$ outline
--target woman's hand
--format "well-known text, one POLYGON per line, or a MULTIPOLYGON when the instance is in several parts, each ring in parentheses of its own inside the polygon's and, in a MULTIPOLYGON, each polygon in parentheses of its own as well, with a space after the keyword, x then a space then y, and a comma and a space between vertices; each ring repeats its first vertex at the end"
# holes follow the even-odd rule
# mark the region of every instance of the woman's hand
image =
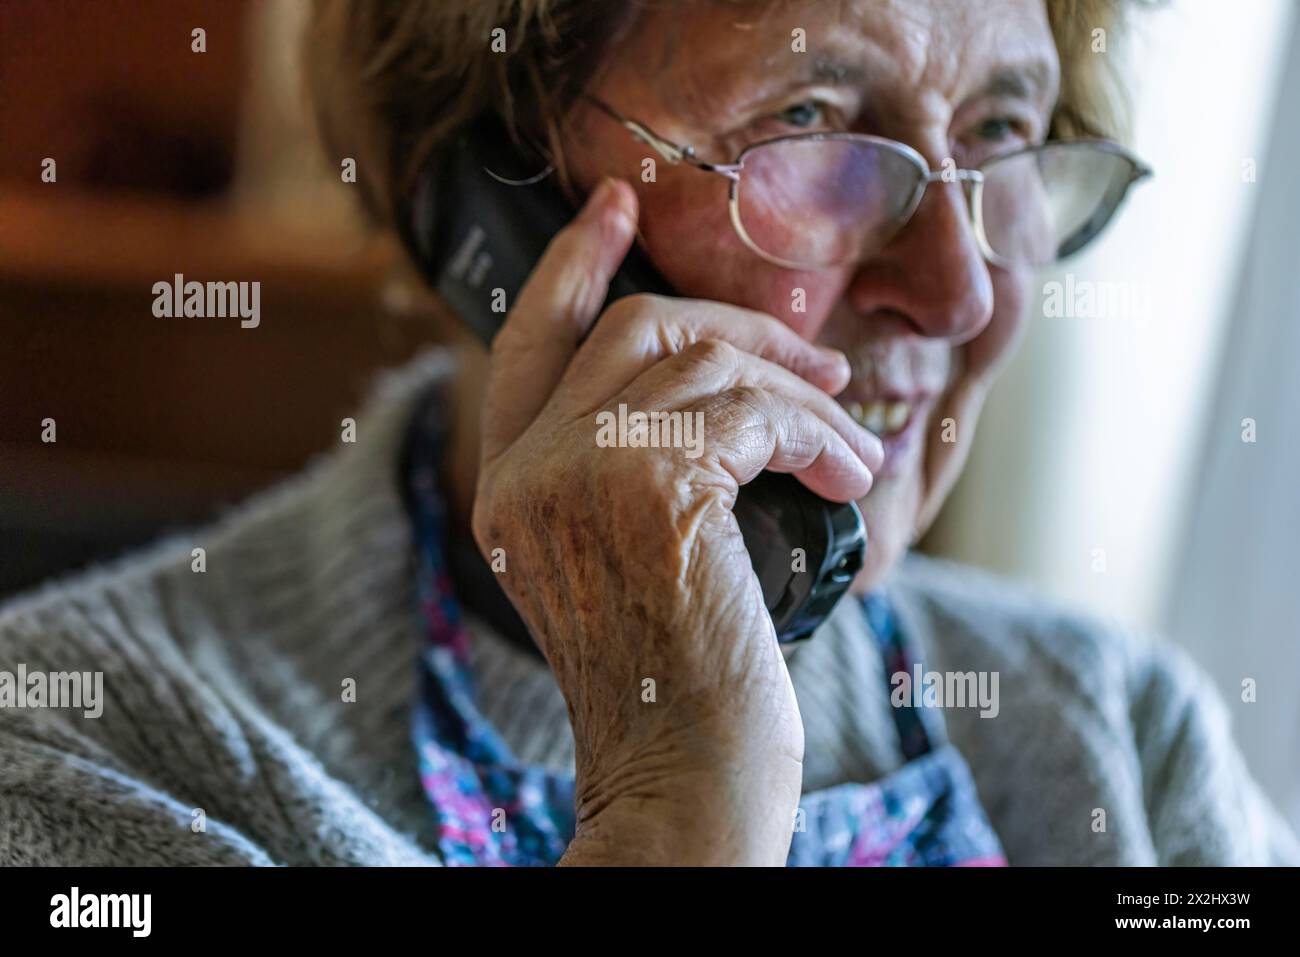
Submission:
POLYGON ((487 556, 503 548, 507 564, 500 580, 550 664, 568 706, 576 745, 578 829, 565 863, 785 864, 801 785, 803 730, 788 673, 731 508, 739 487, 767 469, 792 473, 821 496, 843 502, 864 496, 883 457, 879 441, 861 428, 829 397, 846 386, 850 371, 843 355, 809 344, 772 316, 711 302, 637 295, 616 301, 592 328, 612 278, 635 236, 636 198, 629 186, 609 179, 595 191, 578 217, 553 239, 492 345, 485 399, 480 470, 473 512, 474 537, 487 556), (703 414, 703 449, 599 447, 597 413, 622 405, 632 412, 703 414))

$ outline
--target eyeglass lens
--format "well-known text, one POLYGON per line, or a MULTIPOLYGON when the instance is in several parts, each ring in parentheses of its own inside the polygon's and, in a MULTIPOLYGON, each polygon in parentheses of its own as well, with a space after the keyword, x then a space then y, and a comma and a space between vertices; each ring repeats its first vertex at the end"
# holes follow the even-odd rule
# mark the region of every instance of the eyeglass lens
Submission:
MULTIPOLYGON (((908 216, 925 175, 910 155, 871 140, 829 137, 780 140, 756 146, 743 155, 735 211, 742 237, 756 249, 774 259, 813 268, 843 264, 865 258, 886 244, 908 216)), ((1101 231, 1121 202, 1133 177, 1134 165, 1127 156, 1094 143, 1066 141, 984 164, 984 183, 976 188, 985 236, 992 251, 1008 263, 1041 267, 1079 250, 1101 231)))

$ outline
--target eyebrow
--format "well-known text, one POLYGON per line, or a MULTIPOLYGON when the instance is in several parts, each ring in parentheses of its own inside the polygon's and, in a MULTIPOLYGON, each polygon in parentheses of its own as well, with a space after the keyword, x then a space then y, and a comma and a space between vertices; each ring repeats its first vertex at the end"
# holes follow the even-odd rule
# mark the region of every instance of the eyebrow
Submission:
POLYGON ((808 62, 799 78, 805 82, 821 82, 836 85, 863 85, 868 77, 868 71, 859 63, 843 59, 830 54, 819 53, 808 62))
MULTIPOLYGON (((1035 100, 1043 96, 1051 85, 1053 72, 1045 61, 1034 60, 1026 63, 999 67, 988 79, 979 93, 988 96, 1014 97, 1035 100)), ((797 76, 791 78, 791 83, 824 83, 840 86, 866 86, 871 74, 861 63, 825 53, 820 53, 804 60, 804 66, 797 76)))
POLYGON ((1035 100, 1042 98, 1051 82, 1052 71, 1044 61, 1035 60, 1025 64, 1000 68, 993 73, 980 92, 982 95, 1021 98, 1035 100))
POLYGON ((791 66, 791 58, 783 58, 778 64, 770 61, 766 64, 771 70, 760 92, 753 94, 753 100, 805 86, 820 84, 844 88, 856 87, 867 88, 871 72, 859 61, 824 51, 794 58, 797 68, 791 66))
MULTIPOLYGON (((801 67, 778 80, 776 75, 770 76, 772 84, 764 89, 766 93, 819 83, 842 88, 871 89, 877 74, 863 58, 833 51, 822 51, 810 56, 797 57, 801 67)), ((1056 72, 1050 62, 1039 57, 1031 57, 1022 62, 1009 62, 995 67, 982 87, 976 89, 974 96, 1023 100, 1032 103, 1043 103, 1056 97, 1056 72)))

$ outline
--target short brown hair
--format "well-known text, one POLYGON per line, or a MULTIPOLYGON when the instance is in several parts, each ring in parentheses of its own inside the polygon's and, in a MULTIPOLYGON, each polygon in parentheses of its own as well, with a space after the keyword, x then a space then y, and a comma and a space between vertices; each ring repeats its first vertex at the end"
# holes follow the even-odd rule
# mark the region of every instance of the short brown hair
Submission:
MULTIPOLYGON (((564 116, 599 64, 603 50, 621 35, 647 3, 630 0, 315 0, 306 37, 306 76, 325 146, 333 155, 355 157, 366 209, 382 224, 390 225, 398 200, 423 165, 478 113, 494 109, 515 130, 527 130, 542 137, 562 165, 564 116), (505 53, 493 52, 488 39, 496 27, 504 27, 510 44, 505 53)), ((1112 44, 1130 0, 1045 0, 1062 70, 1061 92, 1052 121, 1052 135, 1063 138, 1091 135, 1123 136, 1126 108, 1112 65, 1114 57, 1094 53, 1097 40, 1112 44)), ((756 4, 763 0, 729 0, 733 4, 756 4)))

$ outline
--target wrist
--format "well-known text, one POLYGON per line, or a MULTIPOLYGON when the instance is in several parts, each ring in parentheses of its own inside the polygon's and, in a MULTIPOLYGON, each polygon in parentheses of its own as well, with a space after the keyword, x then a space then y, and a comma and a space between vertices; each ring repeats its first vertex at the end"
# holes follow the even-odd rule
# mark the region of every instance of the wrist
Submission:
POLYGON ((575 836, 560 863, 566 866, 784 866, 788 856, 799 792, 799 782, 761 783, 748 774, 705 783, 694 777, 649 791, 642 787, 591 810, 591 805, 580 806, 575 836))

